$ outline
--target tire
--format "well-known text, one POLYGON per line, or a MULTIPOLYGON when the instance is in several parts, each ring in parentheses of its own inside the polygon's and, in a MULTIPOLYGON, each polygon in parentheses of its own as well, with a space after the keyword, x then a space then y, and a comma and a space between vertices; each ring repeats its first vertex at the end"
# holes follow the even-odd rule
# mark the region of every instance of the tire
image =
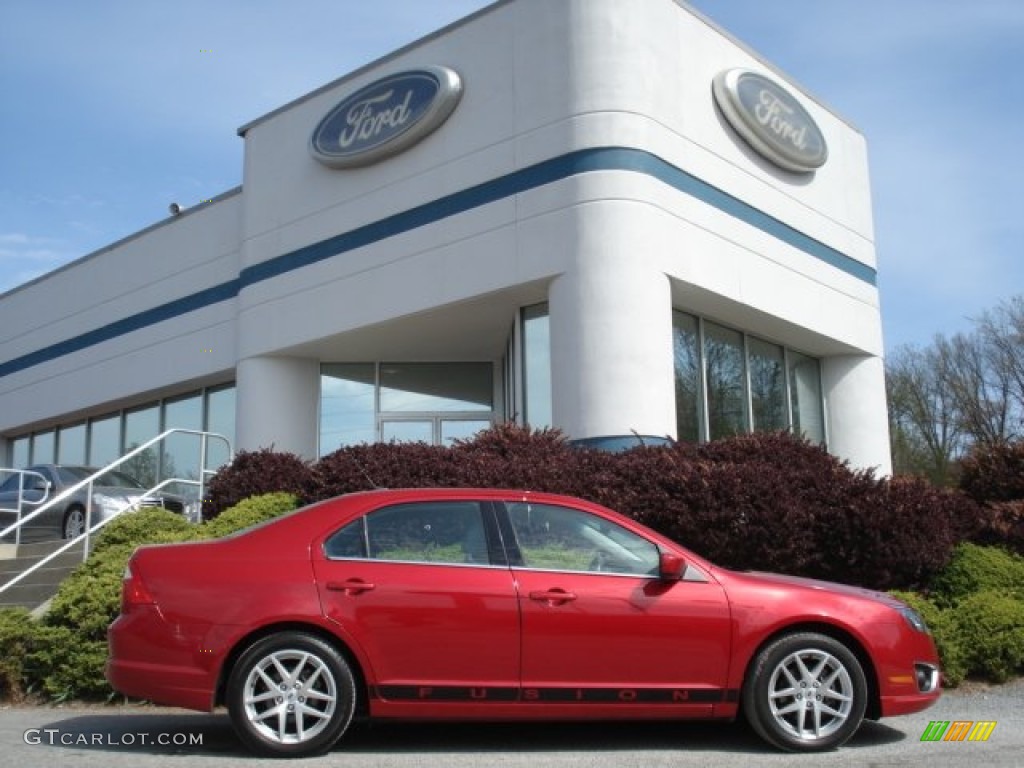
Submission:
POLYGON ((750 671, 743 690, 743 706, 746 717, 755 731, 765 740, 783 750, 794 752, 813 752, 834 749, 846 742, 861 725, 866 707, 868 691, 864 672, 857 658, 846 646, 830 637, 815 633, 795 633, 778 638, 759 653, 750 671))
POLYGON ((355 708, 356 688, 351 669, 343 657, 332 645, 317 637, 303 632, 287 631, 266 637, 256 642, 243 653, 235 665, 228 680, 226 701, 233 726, 242 742, 255 753, 276 757, 297 757, 321 754, 329 750, 347 730, 355 708))
POLYGON ((68 509, 65 513, 63 520, 61 532, 64 539, 72 539, 82 534, 85 530, 85 516, 84 511, 81 507, 75 506, 68 509))

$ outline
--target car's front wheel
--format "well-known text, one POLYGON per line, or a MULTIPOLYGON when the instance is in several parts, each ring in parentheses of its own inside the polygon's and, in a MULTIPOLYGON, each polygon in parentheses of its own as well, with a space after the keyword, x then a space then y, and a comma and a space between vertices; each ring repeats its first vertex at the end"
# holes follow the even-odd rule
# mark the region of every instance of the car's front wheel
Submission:
POLYGON ((355 707, 356 687, 350 667, 342 656, 333 646, 316 636, 301 632, 288 631, 266 637, 256 642, 243 653, 231 672, 227 689, 227 704, 232 722, 241 740, 253 751, 270 756, 306 756, 325 753, 343 735, 351 720, 355 707))
POLYGON ((746 717, 759 735, 779 748, 789 751, 821 751, 838 747, 850 738, 862 722, 867 702, 867 684, 861 664, 847 647, 833 638, 816 633, 794 633, 777 639, 758 654, 744 687, 743 704, 746 717))
POLYGON ((73 506, 67 510, 63 519, 62 534, 64 539, 74 539, 81 535, 85 530, 85 514, 83 509, 77 506, 73 506))

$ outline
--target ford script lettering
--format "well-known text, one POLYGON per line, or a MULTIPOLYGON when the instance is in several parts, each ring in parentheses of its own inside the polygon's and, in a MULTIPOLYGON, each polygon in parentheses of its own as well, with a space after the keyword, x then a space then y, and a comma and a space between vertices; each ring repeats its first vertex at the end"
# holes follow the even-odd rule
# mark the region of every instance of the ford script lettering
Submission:
POLYGON ((762 75, 747 70, 735 69, 720 73, 713 82, 713 92, 715 100, 726 119, 736 132, 756 151, 768 160, 786 170, 797 172, 809 172, 821 167, 827 159, 827 148, 824 136, 815 122, 794 96, 777 83, 762 75))
POLYGON ((323 118, 313 133, 310 142, 310 151, 317 160, 332 168, 350 168, 371 164, 410 147, 438 128, 452 112, 460 99, 462 90, 460 78, 454 71, 443 67, 429 67, 424 69, 400 73, 374 82, 354 93, 340 103, 323 118))

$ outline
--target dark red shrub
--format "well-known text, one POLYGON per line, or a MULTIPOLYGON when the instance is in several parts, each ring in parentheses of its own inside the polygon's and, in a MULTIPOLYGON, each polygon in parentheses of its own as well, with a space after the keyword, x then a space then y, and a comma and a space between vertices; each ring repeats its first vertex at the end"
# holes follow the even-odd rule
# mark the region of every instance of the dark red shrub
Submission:
POLYGON ((450 449, 419 443, 377 443, 345 447, 323 457, 313 466, 313 496, 316 501, 351 492, 379 488, 451 487, 459 485, 450 449))
POLYGON ((979 503, 1024 500, 1024 440, 990 446, 976 446, 962 463, 960 488, 979 503))
POLYGON ((1019 500, 987 504, 979 507, 978 513, 979 523, 969 538, 975 543, 987 546, 1001 546, 1024 555, 1024 500, 1019 500))
POLYGON ((263 449, 256 451, 239 451, 230 464, 220 469, 208 484, 203 506, 204 519, 214 518, 224 510, 251 496, 280 491, 292 493, 304 504, 311 499, 312 487, 312 472, 309 464, 295 454, 284 452, 276 452, 270 449, 263 449))

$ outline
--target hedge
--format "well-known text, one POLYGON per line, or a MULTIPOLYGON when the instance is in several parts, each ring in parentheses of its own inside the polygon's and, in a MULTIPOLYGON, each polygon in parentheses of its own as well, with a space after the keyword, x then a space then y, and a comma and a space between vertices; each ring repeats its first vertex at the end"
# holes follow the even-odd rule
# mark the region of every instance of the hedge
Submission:
POLYGON ((920 479, 882 479, 867 471, 855 471, 818 446, 783 432, 745 435, 701 445, 683 444, 638 448, 616 454, 572 447, 560 432, 503 424, 449 447, 402 443, 364 445, 342 448, 298 470, 295 457, 263 451, 242 454, 211 481, 209 515, 249 493, 286 490, 309 502, 375 487, 504 487, 563 493, 596 501, 640 520, 721 565, 733 568, 775 571, 854 583, 877 589, 910 589, 923 587, 949 560, 956 542, 981 528, 981 508, 961 493, 933 488, 920 479), (288 479, 288 487, 272 488, 266 477, 288 479), (250 478, 262 478, 250 487, 250 478))

